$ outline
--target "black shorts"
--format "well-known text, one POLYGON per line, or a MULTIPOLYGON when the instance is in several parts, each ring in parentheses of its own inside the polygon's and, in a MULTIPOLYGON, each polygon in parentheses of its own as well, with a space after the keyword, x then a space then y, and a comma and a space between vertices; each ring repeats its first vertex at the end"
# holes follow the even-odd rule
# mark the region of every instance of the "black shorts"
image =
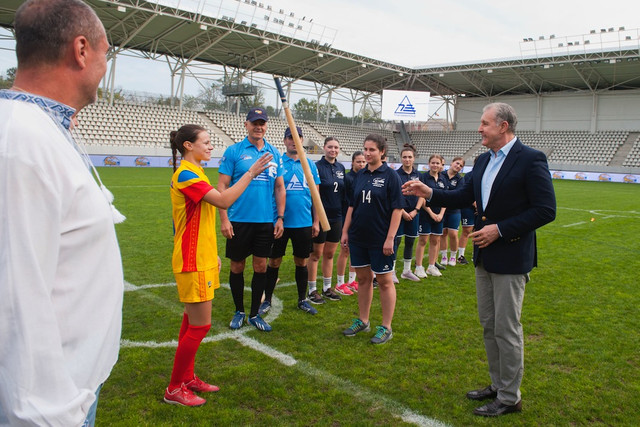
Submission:
POLYGON ((274 242, 270 258, 280 258, 284 256, 289 239, 292 241, 293 254, 295 257, 305 259, 309 257, 312 247, 312 227, 304 227, 302 228, 285 228, 282 236, 274 242))
POLYGON ((270 255, 274 240, 274 227, 272 223, 254 223, 232 222, 234 237, 231 239, 227 239, 226 246, 226 257, 234 261, 241 261, 245 259, 250 255, 265 258, 269 257, 270 255))
POLYGON ((342 227, 343 223, 341 219, 333 221, 329 221, 330 229, 329 231, 320 231, 318 235, 313 239, 313 243, 322 244, 326 242, 335 243, 341 242, 340 241, 342 233, 342 227))

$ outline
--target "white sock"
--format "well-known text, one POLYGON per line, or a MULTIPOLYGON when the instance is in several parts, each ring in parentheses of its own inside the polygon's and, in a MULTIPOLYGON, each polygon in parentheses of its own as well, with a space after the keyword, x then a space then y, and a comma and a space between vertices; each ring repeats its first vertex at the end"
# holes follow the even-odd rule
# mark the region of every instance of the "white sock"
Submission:
POLYGON ((331 288, 331 283, 332 277, 323 277, 323 291, 326 291, 331 288))
POLYGON ((316 281, 308 281, 308 293, 311 294, 312 292, 317 290, 316 283, 316 281))
POLYGON ((339 286, 345 283, 344 278, 346 276, 342 275, 337 275, 337 286, 339 286))
POLYGON ((458 256, 460 257, 465 255, 465 250, 466 248, 464 247, 460 247, 458 250, 458 256))
POLYGON ((403 272, 410 272, 411 270, 411 264, 412 260, 411 259, 405 260, 407 259, 403 260, 404 265, 403 270, 403 272))
POLYGON ((356 279, 356 272, 349 272, 349 283, 351 283, 355 281, 356 279))
POLYGON ((441 259, 442 260, 446 260, 447 258, 447 250, 442 250, 440 251, 441 259))

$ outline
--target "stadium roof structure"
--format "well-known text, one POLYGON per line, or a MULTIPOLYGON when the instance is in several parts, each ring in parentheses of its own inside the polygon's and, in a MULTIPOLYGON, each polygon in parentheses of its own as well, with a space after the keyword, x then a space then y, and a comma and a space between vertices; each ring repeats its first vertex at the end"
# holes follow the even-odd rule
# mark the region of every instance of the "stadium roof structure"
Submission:
MULTIPOLYGON (((548 55, 486 61, 486 62, 412 68, 394 64, 339 50, 320 40, 303 40, 263 29, 258 24, 217 13, 203 13, 205 0, 173 0, 180 8, 163 5, 157 0, 85 0, 97 13, 106 28, 109 41, 117 50, 132 49, 154 58, 165 55, 180 59, 186 67, 193 60, 244 70, 283 76, 289 81, 303 80, 337 88, 344 88, 378 94, 384 89, 429 91, 432 95, 445 97, 464 96, 492 97, 506 95, 539 94, 558 91, 584 91, 591 92, 640 88, 640 54, 638 36, 626 38, 632 42, 613 49, 588 49, 586 44, 577 49, 567 47, 548 55), (185 5, 192 5, 192 11, 186 10, 185 5)), ((11 29, 15 10, 24 0, 3 0, 0 10, 0 25, 11 29)), ((256 9, 265 5, 254 0, 226 0, 231 3, 235 2, 253 5, 256 9)), ((256 21, 270 17, 257 13, 256 21)))

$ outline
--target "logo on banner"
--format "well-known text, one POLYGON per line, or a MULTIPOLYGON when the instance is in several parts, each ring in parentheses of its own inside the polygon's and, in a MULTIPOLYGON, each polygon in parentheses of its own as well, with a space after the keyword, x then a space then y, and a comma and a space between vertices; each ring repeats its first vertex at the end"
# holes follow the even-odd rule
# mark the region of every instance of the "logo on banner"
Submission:
POLYGON ((416 116, 416 112, 415 108, 409 99, 407 95, 405 95, 401 102, 397 106, 395 111, 395 115, 415 117, 416 116))
POLYGON ((149 166, 150 164, 149 158, 142 156, 135 158, 135 165, 138 166, 149 166))
POLYGON ((564 179, 564 175, 563 173, 558 171, 559 172, 554 172, 552 176, 553 179, 564 179))
POLYGON ((623 178, 623 182, 628 183, 637 183, 638 181, 638 177, 634 175, 628 174, 630 175, 625 175, 623 178))
POLYGON ((578 180, 587 180, 587 175, 585 173, 579 172, 575 174, 575 179, 578 180))
POLYGON ((598 178, 600 182, 601 181, 611 181, 611 176, 607 174, 603 173, 604 174, 600 174, 598 178))
POLYGON ((103 162, 104 164, 104 166, 119 166, 120 164, 120 160, 115 156, 107 156, 109 157, 105 157, 103 162))

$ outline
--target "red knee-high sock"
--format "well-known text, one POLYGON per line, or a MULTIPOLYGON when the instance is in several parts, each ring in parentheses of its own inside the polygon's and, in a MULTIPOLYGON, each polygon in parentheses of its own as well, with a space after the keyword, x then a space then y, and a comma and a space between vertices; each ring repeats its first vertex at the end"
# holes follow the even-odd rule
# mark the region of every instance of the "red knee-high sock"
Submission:
POLYGON ((189 323, 188 316, 186 312, 184 312, 180 331, 179 333, 179 337, 178 342, 181 340, 186 332, 189 325, 189 323))
POLYGON ((175 356, 173 369, 169 386, 170 391, 174 390, 179 387, 183 382, 187 382, 193 378, 193 369, 196 353, 201 342, 209 330, 211 325, 197 326, 189 325, 182 339, 179 341, 175 356))

